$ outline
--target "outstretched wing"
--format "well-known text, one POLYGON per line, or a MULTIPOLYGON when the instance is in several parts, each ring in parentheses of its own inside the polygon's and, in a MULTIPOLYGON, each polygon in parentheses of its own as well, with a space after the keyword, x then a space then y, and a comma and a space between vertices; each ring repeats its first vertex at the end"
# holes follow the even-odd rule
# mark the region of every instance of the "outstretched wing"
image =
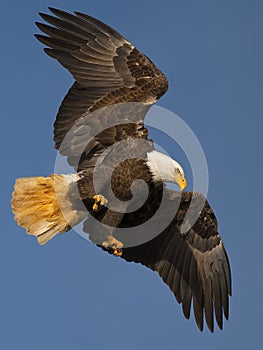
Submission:
MULTIPOLYGON (((214 314, 220 330, 223 326, 223 314, 228 320, 229 310, 229 297, 231 293, 231 275, 228 257, 218 231, 216 218, 210 206, 203 196, 199 193, 185 192, 181 193, 165 189, 171 202, 160 215, 161 220, 165 220, 169 213, 169 208, 178 207, 176 214, 168 226, 157 236, 151 240, 141 245, 128 247, 123 249, 122 258, 128 261, 132 261, 143 264, 158 273, 174 294, 178 302, 182 304, 183 312, 186 318, 190 318, 190 311, 192 302, 196 323, 201 331, 203 327, 203 316, 212 333, 214 329, 214 314), (197 214, 197 220, 185 233, 181 229, 186 216, 193 217, 197 214), (203 209, 199 212, 200 204, 203 209)), ((138 211, 135 217, 128 220, 141 221, 138 211)), ((146 218, 152 216, 145 211, 141 214, 146 218)), ((148 205, 147 210, 151 210, 148 205)))
MULTIPOLYGON (((78 12, 73 15, 60 10, 49 8, 55 16, 40 13, 43 19, 50 24, 36 23, 40 30, 48 36, 36 35, 37 39, 49 47, 44 50, 47 54, 56 59, 73 75, 75 82, 64 99, 59 109, 54 127, 54 134, 55 146, 58 150, 66 134, 80 118, 100 108, 118 103, 129 102, 140 102, 150 105, 157 101, 166 91, 168 87, 167 79, 157 67, 143 54, 111 27, 92 17, 78 12)), ((95 151, 98 144, 105 146, 115 142, 117 138, 138 137, 147 137, 147 129, 143 129, 143 120, 136 124, 132 123, 127 127, 117 126, 101 133, 89 150, 90 154, 95 151)), ((75 138, 82 139, 84 127, 80 131, 75 133, 73 143, 76 150, 78 143, 75 138)), ((72 150, 72 145, 69 151, 65 149, 63 154, 68 155, 72 150)))

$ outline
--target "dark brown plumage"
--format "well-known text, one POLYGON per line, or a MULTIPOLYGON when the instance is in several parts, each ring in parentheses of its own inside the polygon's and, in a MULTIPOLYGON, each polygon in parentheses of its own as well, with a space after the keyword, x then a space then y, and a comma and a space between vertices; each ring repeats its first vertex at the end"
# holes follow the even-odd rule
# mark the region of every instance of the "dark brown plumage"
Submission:
POLYGON ((182 307, 185 317, 189 318, 192 303, 197 326, 202 330, 204 316, 209 329, 214 332, 214 315, 219 328, 223 328, 223 314, 228 320, 229 312, 229 297, 231 293, 231 276, 228 258, 218 231, 216 218, 209 204, 200 193, 178 192, 167 189, 162 181, 154 178, 147 162, 149 152, 154 151, 153 142, 148 139, 148 131, 144 126, 144 117, 151 105, 157 101, 166 91, 168 87, 167 79, 151 61, 111 27, 90 16, 77 12, 73 15, 60 10, 49 8, 53 15, 39 14, 49 24, 37 23, 38 28, 46 35, 36 35, 37 39, 47 46, 44 51, 50 56, 58 60, 72 75, 75 81, 60 106, 54 126, 54 134, 55 146, 61 154, 68 157, 68 161, 77 171, 77 175, 56 175, 46 178, 32 178, 18 179, 13 196, 13 209, 17 222, 31 234, 37 236, 39 243, 44 244, 59 232, 63 233, 86 217, 83 228, 88 233, 91 240, 111 254, 119 255, 127 261, 133 261, 144 265, 157 272, 169 287, 182 307), (137 184, 136 193, 143 194, 146 182, 148 195, 144 204, 130 212, 130 201, 136 195, 131 191, 133 180, 143 179, 145 183, 137 184), (111 189, 119 201, 114 211, 103 204, 99 211, 94 209, 94 196, 98 194, 98 190, 109 200, 111 189), (121 242, 123 247, 115 247, 104 244, 109 235, 121 242), (158 236, 151 235, 167 218, 168 223, 158 236), (96 191, 94 187, 95 170, 99 170, 101 177, 98 181, 96 191), (126 228, 135 228, 136 236, 126 235, 126 228), (139 225, 150 221, 147 231, 141 230, 139 225), (122 150, 128 159, 121 162, 118 157, 122 150), (109 170, 115 162, 114 172, 109 176, 109 170), (129 244, 138 238, 139 243, 135 245, 129 244), (197 212, 199 218, 190 222, 197 212), (108 148, 116 145, 115 153, 108 148), (160 204, 164 199, 166 204, 163 209, 160 204), (87 208, 89 215, 83 210, 83 204, 87 208), (182 229, 186 221, 188 225, 187 229, 182 229), (126 141, 119 145, 118 141, 126 141))
POLYGON ((54 128, 54 139, 58 150, 66 133, 80 117, 97 109, 113 104, 124 102, 146 102, 153 103, 165 93, 168 87, 167 79, 155 65, 144 55, 112 28, 92 17, 76 12, 76 16, 70 14, 63 11, 49 8, 57 17, 44 14, 39 15, 54 27, 37 22, 39 29, 50 36, 36 35, 37 39, 49 47, 44 51, 49 55, 57 60, 70 71, 74 78, 75 82, 64 99, 58 113, 54 128))

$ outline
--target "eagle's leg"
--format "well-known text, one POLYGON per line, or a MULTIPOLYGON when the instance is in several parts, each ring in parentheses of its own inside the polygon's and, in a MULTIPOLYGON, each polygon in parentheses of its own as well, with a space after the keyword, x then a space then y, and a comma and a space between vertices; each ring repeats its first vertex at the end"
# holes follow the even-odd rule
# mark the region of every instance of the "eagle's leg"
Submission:
POLYGON ((101 207, 108 203, 108 200, 102 195, 101 195, 98 194, 93 196, 94 203, 92 209, 94 211, 98 211, 102 208, 101 207))
POLYGON ((102 243, 102 246, 108 250, 112 250, 110 251, 116 256, 122 256, 122 253, 123 243, 114 238, 112 235, 110 235, 106 238, 108 239, 102 243))

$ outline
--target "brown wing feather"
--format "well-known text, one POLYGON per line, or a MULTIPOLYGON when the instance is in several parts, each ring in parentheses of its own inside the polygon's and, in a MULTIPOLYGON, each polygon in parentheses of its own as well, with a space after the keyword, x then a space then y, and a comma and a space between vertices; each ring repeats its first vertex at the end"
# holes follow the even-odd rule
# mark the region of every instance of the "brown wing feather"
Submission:
MULTIPOLYGON (((186 318, 190 318, 190 310, 192 302, 196 323, 201 331, 203 328, 203 315, 205 315, 206 322, 212 333, 214 329, 214 314, 220 330, 223 327, 222 312, 228 320, 229 310, 229 303, 228 298, 231 294, 231 277, 230 268, 227 255, 223 244, 217 230, 217 222, 213 212, 207 201, 206 202, 195 224, 184 234, 181 233, 181 226, 185 217, 186 213, 189 208, 190 198, 197 206, 199 202, 205 200, 201 194, 188 192, 182 193, 181 201, 178 193, 173 191, 168 190, 170 196, 170 200, 176 203, 180 200, 180 205, 176 215, 173 220, 165 230, 155 238, 148 242, 138 246, 124 248, 122 258, 128 261, 133 261, 144 265, 159 273, 164 282, 168 285, 179 303, 182 303, 183 312, 186 318)), ((165 219, 165 213, 163 213, 161 218, 165 219)))
MULTIPOLYGON (((44 50, 47 54, 56 59, 66 68, 70 71, 76 81, 71 88, 61 104, 54 127, 55 148, 59 148, 66 134, 70 130, 77 120, 95 110, 113 104, 123 102, 140 102, 152 104, 166 92, 168 86, 167 79, 154 64, 116 31, 100 21, 90 16, 77 12, 73 15, 57 9, 49 8, 55 16, 40 14, 43 19, 50 24, 36 23, 40 30, 48 36, 36 35, 37 39, 49 47, 44 50)), ((103 141, 104 135, 99 135, 103 141)))

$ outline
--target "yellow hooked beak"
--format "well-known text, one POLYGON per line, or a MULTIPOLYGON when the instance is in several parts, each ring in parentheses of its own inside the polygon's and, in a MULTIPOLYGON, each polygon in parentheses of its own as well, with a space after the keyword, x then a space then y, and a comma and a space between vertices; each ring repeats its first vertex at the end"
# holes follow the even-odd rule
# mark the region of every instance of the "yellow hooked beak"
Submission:
POLYGON ((179 182, 177 182, 179 187, 180 187, 181 190, 184 190, 186 188, 187 184, 187 182, 185 178, 183 177, 182 177, 177 181, 179 182))

